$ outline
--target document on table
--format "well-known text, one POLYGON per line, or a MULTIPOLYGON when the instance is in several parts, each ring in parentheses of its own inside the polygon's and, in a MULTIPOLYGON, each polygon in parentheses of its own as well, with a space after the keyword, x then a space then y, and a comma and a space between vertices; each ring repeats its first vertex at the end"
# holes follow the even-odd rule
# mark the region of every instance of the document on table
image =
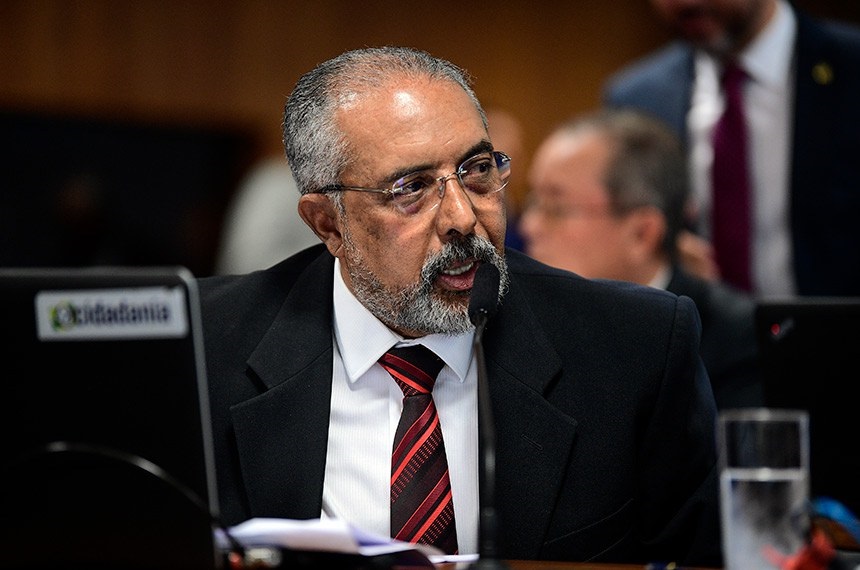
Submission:
MULTIPOLYGON (((397 541, 390 538, 363 531, 341 520, 335 519, 322 519, 300 520, 273 518, 253 518, 227 529, 228 534, 237 542, 245 547, 277 547, 292 550, 342 553, 370 557, 384 555, 395 555, 399 553, 410 559, 412 565, 424 565, 431 566, 435 563, 473 559, 477 557, 448 556, 434 546, 397 541)), ((226 549, 231 546, 224 530, 217 530, 216 535, 219 545, 226 549)))

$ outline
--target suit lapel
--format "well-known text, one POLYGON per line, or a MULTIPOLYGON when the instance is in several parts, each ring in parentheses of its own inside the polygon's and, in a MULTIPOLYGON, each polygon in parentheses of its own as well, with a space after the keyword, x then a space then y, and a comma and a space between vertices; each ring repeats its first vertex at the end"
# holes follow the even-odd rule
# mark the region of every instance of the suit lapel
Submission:
MULTIPOLYGON (((833 126, 842 116, 838 107, 836 98, 838 90, 834 82, 840 80, 840 75, 853 73, 857 70, 844 69, 833 55, 826 36, 821 31, 816 24, 803 14, 799 13, 796 54, 794 121, 795 121, 794 146, 795 172, 804 171, 804 167, 797 167, 797 161, 809 156, 826 156, 830 154, 826 149, 826 145, 830 144, 833 126)), ((816 178, 821 174, 814 172, 810 175, 816 178)))
POLYGON ((687 128, 687 115, 690 109, 695 72, 694 67, 694 53, 689 47, 678 44, 677 51, 666 68, 665 81, 663 85, 658 86, 660 100, 655 104, 665 110, 664 119, 680 136, 686 142, 689 136, 687 128))
POLYGON ((502 541, 518 552, 527 552, 537 558, 544 539, 573 443, 576 421, 560 412, 545 400, 544 394, 551 382, 561 371, 561 361, 529 309, 527 300, 514 282, 496 317, 489 322, 484 338, 486 359, 497 434, 496 475, 496 500, 502 541))
POLYGON ((332 365, 331 300, 333 259, 326 251, 311 264, 292 288, 276 318, 247 363, 269 390, 259 396, 231 408, 246 487, 252 512, 288 518, 315 518, 320 516, 329 419, 332 365))
POLYGON ((809 242, 800 237, 820 234, 821 219, 826 219, 830 211, 824 212, 824 217, 810 214, 821 209, 821 204, 829 204, 829 197, 821 194, 833 185, 822 181, 822 177, 842 170, 833 168, 834 157, 842 156, 833 145, 845 145, 844 137, 833 134, 840 132, 840 122, 844 121, 843 106, 839 99, 841 92, 838 86, 848 74, 855 74, 856 70, 843 66, 818 25, 803 14, 798 14, 795 80, 795 95, 792 142, 792 169, 790 183, 790 211, 795 259, 795 272, 800 292, 808 288, 803 279, 813 271, 810 260, 813 255, 809 242))

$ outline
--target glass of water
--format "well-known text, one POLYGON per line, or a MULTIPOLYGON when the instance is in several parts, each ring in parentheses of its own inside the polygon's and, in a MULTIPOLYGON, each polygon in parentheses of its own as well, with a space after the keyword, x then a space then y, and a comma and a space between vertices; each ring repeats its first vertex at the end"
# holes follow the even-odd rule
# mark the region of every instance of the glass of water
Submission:
POLYGON ((721 411, 718 420, 718 440, 721 496, 720 500, 724 564, 725 570, 757 570, 778 569, 787 557, 795 555, 805 546, 809 529, 809 420, 807 411, 782 409, 748 408, 721 411))

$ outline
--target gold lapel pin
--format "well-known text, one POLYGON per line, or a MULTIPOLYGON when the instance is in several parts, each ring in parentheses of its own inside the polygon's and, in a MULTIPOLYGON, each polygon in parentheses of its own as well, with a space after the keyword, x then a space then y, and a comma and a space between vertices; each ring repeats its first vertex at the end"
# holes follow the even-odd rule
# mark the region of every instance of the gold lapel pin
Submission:
POLYGON ((829 63, 825 62, 820 62, 812 67, 812 77, 819 85, 827 85, 831 83, 833 79, 833 70, 829 63))

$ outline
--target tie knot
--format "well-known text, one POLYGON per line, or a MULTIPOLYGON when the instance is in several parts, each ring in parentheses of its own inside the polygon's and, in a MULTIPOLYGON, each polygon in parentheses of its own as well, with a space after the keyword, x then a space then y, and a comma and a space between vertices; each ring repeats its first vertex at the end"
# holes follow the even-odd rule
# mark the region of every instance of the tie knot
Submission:
POLYGON ((443 361, 429 349, 422 345, 415 345, 404 347, 393 347, 379 359, 380 364, 386 369, 399 385, 405 396, 420 394, 429 394, 432 390, 437 376, 444 365, 443 361))
POLYGON ((747 75, 743 68, 734 60, 730 60, 725 63, 721 79, 723 89, 727 91, 736 90, 740 88, 747 75))

